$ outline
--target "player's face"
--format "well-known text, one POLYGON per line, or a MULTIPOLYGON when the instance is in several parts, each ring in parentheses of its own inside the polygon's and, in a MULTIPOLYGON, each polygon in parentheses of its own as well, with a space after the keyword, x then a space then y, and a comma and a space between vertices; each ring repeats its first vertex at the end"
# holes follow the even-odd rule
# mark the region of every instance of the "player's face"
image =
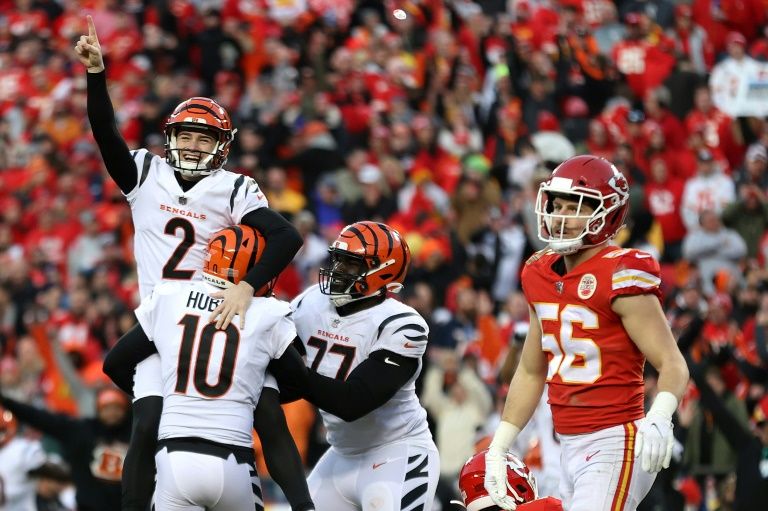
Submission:
POLYGON ((108 426, 115 426, 122 422, 126 415, 126 411, 123 406, 114 403, 110 403, 99 408, 98 415, 101 422, 108 426))
POLYGON ((202 153, 211 153, 215 150, 216 140, 214 136, 206 132, 184 131, 180 131, 177 136, 177 147, 180 151, 180 156, 182 161, 191 162, 199 162, 206 156, 202 153))
MULTIPOLYGON (((362 260, 346 256, 342 254, 337 254, 334 256, 332 269, 335 273, 353 276, 356 277, 364 273, 365 267, 362 260)), ((335 293, 344 293, 348 291, 350 280, 346 279, 333 279, 331 283, 331 291, 335 293)))
POLYGON ((588 221, 594 210, 591 206, 582 201, 580 206, 578 199, 573 199, 561 197, 556 197, 553 201, 553 211, 552 226, 553 233, 560 233, 562 228, 563 238, 567 239, 578 237, 584 230, 588 221))

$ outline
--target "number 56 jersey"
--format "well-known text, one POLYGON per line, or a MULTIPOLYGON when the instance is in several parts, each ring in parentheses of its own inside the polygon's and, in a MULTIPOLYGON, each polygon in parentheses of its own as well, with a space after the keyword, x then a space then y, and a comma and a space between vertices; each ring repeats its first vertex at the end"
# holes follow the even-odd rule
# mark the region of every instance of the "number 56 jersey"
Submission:
MULTIPOLYGON (((419 360, 418 370, 404 386, 386 403, 358 420, 348 422, 321 410, 329 444, 343 455, 354 455, 392 442, 407 441, 411 444, 435 448, 426 420, 426 412, 420 404, 415 391, 415 381, 422 368, 421 358, 427 347, 428 326, 422 317, 412 308, 392 298, 387 299, 379 305, 345 316, 340 316, 327 295, 321 293, 318 286, 312 286, 291 302, 296 330, 307 351, 307 366, 325 376, 345 380, 352 370, 372 353, 379 350, 386 350, 419 360)), ((378 383, 372 380, 372 386, 378 383)))
POLYGON ((660 298, 660 267, 651 255, 638 250, 609 246, 562 276, 553 269, 554 264, 562 264, 561 256, 547 250, 533 255, 526 263, 521 278, 525 298, 537 314, 542 334, 541 343, 548 361, 548 394, 555 430, 562 434, 587 433, 639 419, 644 416, 643 370, 645 359, 624 328, 621 319, 612 309, 612 302, 616 297, 650 293, 660 298))

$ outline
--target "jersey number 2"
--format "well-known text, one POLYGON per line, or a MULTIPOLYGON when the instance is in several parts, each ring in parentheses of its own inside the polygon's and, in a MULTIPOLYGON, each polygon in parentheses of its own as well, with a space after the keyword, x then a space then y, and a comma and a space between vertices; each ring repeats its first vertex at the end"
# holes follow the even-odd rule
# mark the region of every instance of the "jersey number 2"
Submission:
POLYGON ((195 233, 193 225, 186 219, 179 217, 175 217, 168 221, 165 227, 164 233, 175 237, 178 230, 181 229, 183 236, 180 242, 164 266, 162 272, 162 279, 185 280, 191 280, 194 274, 194 270, 179 270, 177 267, 194 243, 195 239, 195 233))
POLYGON ((573 338, 573 323, 579 324, 582 330, 595 330, 599 328, 599 322, 597 314, 585 306, 569 304, 560 309, 560 305, 555 303, 535 303, 534 307, 541 323, 548 321, 556 322, 560 324, 559 337, 553 334, 543 333, 541 341, 543 351, 549 352, 552 356, 548 365, 547 381, 551 380, 558 373, 564 383, 586 384, 595 382, 602 374, 601 354, 600 349, 592 338, 573 338))
POLYGON ((179 355, 175 393, 187 394, 190 373, 193 373, 193 382, 198 392, 205 397, 212 398, 220 397, 228 391, 232 383, 235 365, 240 339, 239 331, 231 324, 223 331, 217 329, 214 323, 206 323, 198 336, 198 327, 200 316, 187 314, 178 323, 184 327, 179 355), (215 334, 224 334, 226 337, 217 382, 210 385, 207 380, 207 374, 213 347, 213 342, 215 334), (197 343, 196 357, 191 359, 197 343))

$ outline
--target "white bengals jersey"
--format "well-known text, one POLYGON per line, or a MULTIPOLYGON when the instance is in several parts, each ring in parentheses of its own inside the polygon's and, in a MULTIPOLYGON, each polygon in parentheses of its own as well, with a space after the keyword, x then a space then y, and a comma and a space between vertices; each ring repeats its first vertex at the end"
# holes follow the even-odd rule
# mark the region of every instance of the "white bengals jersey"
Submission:
POLYGON ((433 445, 426 419, 426 412, 420 404, 415 392, 415 381, 421 370, 421 358, 426 350, 428 327, 423 318, 412 308, 396 300, 389 298, 379 305, 347 316, 339 316, 328 296, 321 293, 318 286, 312 286, 292 301, 293 318, 299 336, 307 351, 307 365, 322 375, 344 380, 353 369, 375 351, 388 350, 401 355, 419 359, 418 371, 387 403, 356 421, 348 422, 321 410, 329 444, 343 454, 355 454, 397 441, 407 440, 415 445, 421 442, 423 446, 433 445))
POLYGON ((168 283, 157 285, 149 298, 144 299, 135 312, 146 335, 154 342, 160 356, 164 402, 159 431, 159 439, 179 437, 197 437, 227 444, 252 447, 253 411, 260 397, 270 359, 279 358, 297 336, 288 303, 274 298, 255 297, 246 313, 246 327, 242 332, 234 321, 224 330, 219 330, 206 319, 220 302, 208 296, 219 289, 204 282, 168 283))
POLYGON ((17 437, 12 439, 4 446, 0 448, 0 511, 36 511, 36 483, 27 475, 30 470, 40 467, 45 461, 45 454, 39 442, 17 437))
POLYGON ((138 175, 137 186, 126 195, 131 208, 135 230, 134 247, 141 298, 147 297, 158 282, 166 280, 197 280, 201 276, 195 271, 203 267, 206 247, 212 234, 231 225, 239 224, 246 213, 268 205, 267 199, 255 181, 251 178, 221 169, 202 179, 186 192, 182 190, 175 177, 175 171, 164 159, 143 149, 132 152, 138 175))

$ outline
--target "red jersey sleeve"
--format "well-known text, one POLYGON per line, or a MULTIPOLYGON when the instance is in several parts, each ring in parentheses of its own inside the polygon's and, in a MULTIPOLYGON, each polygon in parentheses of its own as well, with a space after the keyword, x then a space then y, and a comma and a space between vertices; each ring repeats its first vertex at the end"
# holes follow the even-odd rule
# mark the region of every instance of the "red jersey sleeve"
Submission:
POLYGON ((527 503, 523 504, 517 507, 517 511, 564 511, 560 500, 553 497, 546 497, 527 503))
POLYGON ((662 296, 660 287, 661 283, 659 262, 650 254, 636 249, 627 249, 614 252, 611 256, 618 259, 613 271, 611 289, 609 297, 610 301, 620 296, 637 295, 651 293, 655 295, 661 300, 662 296))

